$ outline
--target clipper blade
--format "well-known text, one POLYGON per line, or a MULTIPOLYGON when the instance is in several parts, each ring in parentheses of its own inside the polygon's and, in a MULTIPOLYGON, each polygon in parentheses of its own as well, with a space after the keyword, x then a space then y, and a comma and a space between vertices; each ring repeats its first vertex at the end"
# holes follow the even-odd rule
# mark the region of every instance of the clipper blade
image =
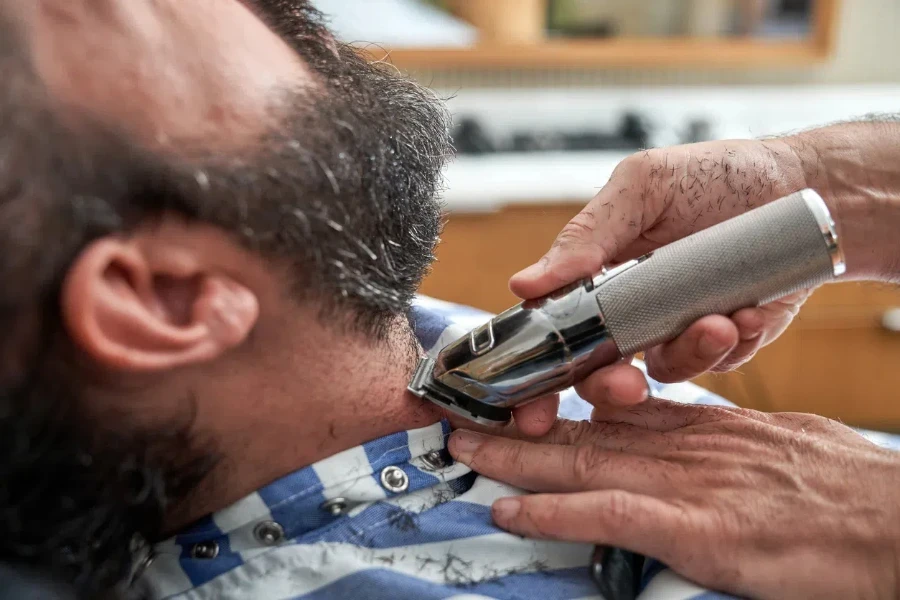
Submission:
POLYGON ((434 358, 420 358, 408 389, 412 394, 432 402, 447 410, 483 425, 490 426, 501 426, 507 424, 511 419, 512 415, 511 410, 486 404, 450 388, 435 380, 432 375, 435 364, 434 358))

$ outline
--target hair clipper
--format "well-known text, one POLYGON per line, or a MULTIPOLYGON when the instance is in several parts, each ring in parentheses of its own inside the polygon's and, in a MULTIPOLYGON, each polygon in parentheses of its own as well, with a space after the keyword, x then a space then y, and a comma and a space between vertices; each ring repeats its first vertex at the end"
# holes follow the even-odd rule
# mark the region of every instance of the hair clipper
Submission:
POLYGON ((420 359, 408 390, 479 423, 502 425, 509 421, 514 407, 570 387, 598 369, 673 338, 700 317, 711 314, 729 315, 741 308, 763 304, 795 292, 827 282, 845 272, 845 264, 829 209, 817 193, 807 188, 655 250, 652 254, 610 268, 537 300, 529 300, 511 308, 438 351, 436 355, 420 359))

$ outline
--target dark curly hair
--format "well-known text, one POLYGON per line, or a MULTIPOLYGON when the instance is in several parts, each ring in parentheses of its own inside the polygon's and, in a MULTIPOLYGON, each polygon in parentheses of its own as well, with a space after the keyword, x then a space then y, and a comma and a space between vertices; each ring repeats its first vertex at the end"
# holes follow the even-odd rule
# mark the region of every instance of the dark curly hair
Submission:
POLYGON ((82 123, 77 132, 62 123, 30 65, 18 30, 0 21, 0 253, 0 451, 0 561, 45 567, 73 582, 82 596, 94 598, 130 577, 136 555, 161 536, 164 514, 203 479, 218 459, 214 440, 202 440, 190 419, 147 428, 132 422, 127 413, 101 419, 91 414, 84 362, 61 323, 60 289, 68 269, 83 248, 96 238, 128 230, 167 211, 222 227, 255 251, 298 268, 294 287, 300 299, 314 298, 331 315, 340 313, 348 325, 378 337, 398 315, 406 311, 431 260, 440 225, 439 189, 441 168, 449 152, 447 113, 431 94, 411 82, 369 64, 331 39, 318 14, 301 0, 259 0, 253 4, 262 18, 300 53, 319 79, 311 89, 284 90, 282 127, 248 155, 177 158, 156 154, 100 123, 82 123))

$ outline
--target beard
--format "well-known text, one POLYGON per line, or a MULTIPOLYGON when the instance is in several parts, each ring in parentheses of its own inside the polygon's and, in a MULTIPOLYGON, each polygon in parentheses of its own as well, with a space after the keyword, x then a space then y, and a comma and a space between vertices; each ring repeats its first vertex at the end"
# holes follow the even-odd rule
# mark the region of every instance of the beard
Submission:
POLYGON ((161 537, 165 513, 186 499, 217 462, 215 443, 199 438, 190 419, 149 430, 127 420, 102 426, 89 416, 90 397, 84 389, 58 309, 61 283, 74 258, 92 240, 126 231, 168 211, 220 227, 271 260, 292 267, 298 300, 315 299, 325 317, 374 337, 382 336, 409 307, 420 282, 431 263, 440 228, 441 169, 450 153, 448 113, 433 94, 385 69, 368 64, 351 49, 335 44, 317 13, 301 1, 259 0, 255 5, 261 17, 297 51, 315 75, 310 85, 284 90, 272 103, 278 125, 254 146, 226 155, 161 156, 99 125, 71 132, 44 106, 40 92, 10 35, 0 47, 0 69, 9 85, 0 102, 0 182, 1 214, 29 216, 19 227, 0 236, 0 274, 9 285, 0 290, 0 324, 7 332, 0 348, 0 477, 0 559, 53 568, 90 598, 129 575, 134 554, 161 537))
POLYGON ((305 87, 283 91, 273 104, 280 126, 245 156, 213 156, 173 167, 192 171, 171 178, 194 183, 199 172, 205 190, 182 190, 177 196, 189 202, 180 211, 238 233, 253 248, 296 266, 295 290, 300 297, 314 297, 329 316, 345 316, 369 335, 379 337, 397 315, 406 313, 421 281, 433 261, 441 223, 442 168, 452 153, 449 137, 450 118, 442 102, 429 91, 382 65, 369 64, 349 47, 336 44, 314 9, 297 0, 257 0, 255 5, 261 17, 293 47, 314 73, 313 81, 305 87), (229 198, 226 202, 207 203, 204 197, 229 198))

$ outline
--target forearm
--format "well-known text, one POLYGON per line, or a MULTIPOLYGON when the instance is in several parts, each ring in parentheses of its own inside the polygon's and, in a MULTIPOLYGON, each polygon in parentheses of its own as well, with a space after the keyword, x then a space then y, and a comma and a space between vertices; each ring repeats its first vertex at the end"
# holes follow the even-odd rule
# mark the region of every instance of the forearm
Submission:
POLYGON ((849 278, 900 281, 900 119, 883 118, 830 126, 782 138, 792 149, 807 186, 820 192, 833 211, 846 257, 849 278))

